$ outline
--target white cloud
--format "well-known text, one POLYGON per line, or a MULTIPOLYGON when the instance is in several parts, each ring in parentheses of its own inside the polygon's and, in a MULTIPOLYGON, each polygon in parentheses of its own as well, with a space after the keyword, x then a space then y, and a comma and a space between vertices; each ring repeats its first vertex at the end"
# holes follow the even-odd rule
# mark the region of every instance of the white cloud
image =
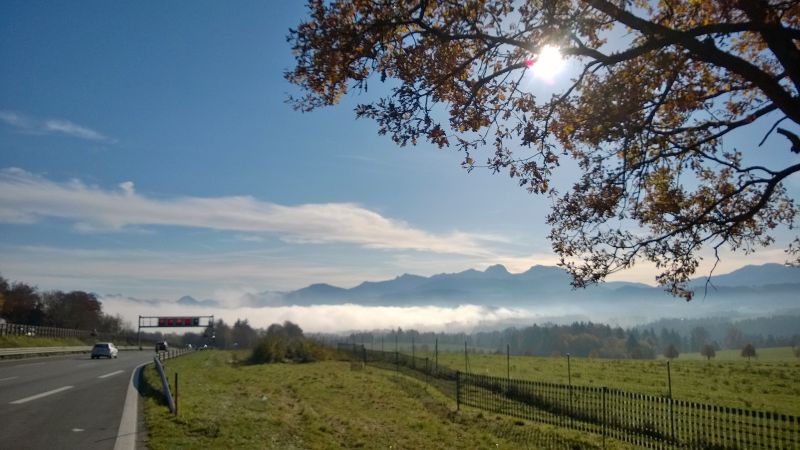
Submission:
POLYGON ((23 116, 17 113, 9 111, 4 111, 0 110, 0 120, 8 125, 18 128, 28 129, 34 127, 30 120, 23 116))
MULTIPOLYGON (((77 289, 103 293, 123 293, 139 297, 175 299, 187 294, 201 298, 218 297, 220 293, 241 291, 243 286, 248 286, 247 292, 296 289, 312 283, 322 281, 349 288, 366 279, 384 279, 393 277, 393 272, 384 273, 382 268, 355 268, 347 264, 329 264, 314 258, 306 259, 293 254, 286 256, 266 250, 195 253, 112 249, 98 250, 36 246, 0 246, 0 272, 4 277, 37 285, 44 290, 52 289, 67 290, 77 289)), ((239 297, 225 295, 226 304, 238 306, 239 297)))
POLYGON ((254 235, 241 234, 235 236, 235 239, 239 241, 245 242, 249 242, 262 243, 266 241, 262 236, 254 235))
POLYGON ((287 242, 324 244, 333 243, 353 244, 368 248, 399 250, 411 250, 479 256, 490 256, 491 252, 485 245, 485 241, 498 241, 498 237, 456 231, 444 234, 435 234, 416 228, 402 220, 392 219, 353 203, 306 204, 290 206, 261 201, 249 196, 227 197, 183 197, 164 200, 149 198, 135 192, 133 183, 129 181, 120 184, 118 190, 105 190, 99 187, 87 185, 78 180, 61 183, 48 180, 19 169, 0 170, 0 220, 16 223, 28 223, 38 218, 52 217, 74 221, 81 230, 113 230, 152 225, 190 227, 253 233, 268 233, 278 235, 287 242))
POLYGON ((81 126, 66 120, 58 119, 52 119, 44 122, 43 129, 49 132, 55 133, 59 133, 82 139, 97 141, 106 141, 108 138, 96 131, 86 127, 81 126))
POLYGON ((106 296, 100 298, 105 313, 116 314, 135 324, 139 315, 212 315, 231 324, 238 319, 246 318, 253 327, 265 328, 272 323, 280 323, 288 320, 298 324, 307 332, 324 332, 329 333, 365 330, 400 328, 424 331, 470 331, 478 327, 484 327, 510 320, 533 320, 541 315, 525 310, 508 308, 496 308, 474 305, 463 305, 451 308, 431 306, 397 307, 393 306, 376 307, 351 304, 302 306, 268 307, 211 308, 187 306, 169 302, 147 303, 139 302, 118 296, 106 296))
POLYGON ((0 110, 0 121, 10 126, 31 134, 59 134, 86 140, 101 142, 113 142, 115 141, 97 131, 64 119, 56 119, 38 120, 16 112, 0 110))
POLYGON ((135 192, 134 189, 134 183, 130 181, 125 181, 127 182, 120 183, 119 186, 123 193, 127 196, 133 196, 135 192))

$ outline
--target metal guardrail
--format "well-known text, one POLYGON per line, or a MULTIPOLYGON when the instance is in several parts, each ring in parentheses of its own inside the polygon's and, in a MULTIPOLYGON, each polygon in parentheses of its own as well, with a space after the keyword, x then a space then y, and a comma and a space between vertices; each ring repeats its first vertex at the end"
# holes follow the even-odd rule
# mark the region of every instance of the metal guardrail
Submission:
POLYGON ((178 382, 177 373, 175 375, 175 393, 173 396, 162 362, 171 359, 196 351, 195 349, 189 348, 185 348, 173 349, 175 348, 164 351, 159 351, 154 357, 154 364, 162 383, 162 393, 164 396, 171 413, 177 415, 178 404, 177 399, 178 382))
POLYGON ((188 353, 195 351, 195 349, 185 348, 171 348, 166 351, 158 351, 156 356, 159 360, 163 361, 181 356, 188 353))
POLYGON ((91 346, 81 346, 77 347, 35 347, 13 348, 0 348, 0 358, 15 358, 31 356, 58 354, 79 353, 90 352, 92 348, 91 346))
POLYGON ((161 351, 155 358, 154 356, 154 364, 157 371, 160 377, 162 384, 162 393, 164 396, 171 413, 175 414, 176 410, 176 404, 175 400, 172 395, 166 373, 161 362, 161 351))
MULTIPOLYGON (((91 352, 93 346, 71 346, 69 347, 33 347, 11 348, 0 348, 0 359, 13 358, 21 358, 37 356, 48 356, 60 354, 87 353, 91 352)), ((117 347, 120 351, 139 350, 137 346, 124 346, 117 347)))

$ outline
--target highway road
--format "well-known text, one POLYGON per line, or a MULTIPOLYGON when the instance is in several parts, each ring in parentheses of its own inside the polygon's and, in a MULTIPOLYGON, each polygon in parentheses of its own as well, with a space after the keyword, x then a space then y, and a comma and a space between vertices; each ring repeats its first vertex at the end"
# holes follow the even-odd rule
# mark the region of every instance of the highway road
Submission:
POLYGON ((91 360, 88 354, 0 361, 0 449, 114 449, 129 386, 134 368, 153 359, 153 351, 120 351, 117 359, 91 360))

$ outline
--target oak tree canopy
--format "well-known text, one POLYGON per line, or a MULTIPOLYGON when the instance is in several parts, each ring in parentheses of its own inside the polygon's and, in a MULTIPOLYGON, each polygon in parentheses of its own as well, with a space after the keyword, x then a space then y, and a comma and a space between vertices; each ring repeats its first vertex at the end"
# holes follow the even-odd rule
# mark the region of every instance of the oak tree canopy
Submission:
MULTIPOLYGON (((290 101, 303 112, 334 104, 351 92, 366 92, 370 83, 384 82, 383 96, 356 107, 356 116, 373 119, 399 146, 426 142, 463 151, 465 168, 483 167, 508 174, 533 193, 551 195, 554 205, 547 218, 552 246, 578 287, 598 281, 641 260, 658 266, 657 282, 673 294, 692 299, 687 283, 698 267, 702 250, 726 248, 747 252, 772 244, 776 227, 792 228, 798 215, 797 201, 786 191, 784 180, 800 171, 800 49, 800 6, 796 0, 522 0, 308 0, 309 18, 288 34, 297 64, 284 75, 304 92, 290 101), (545 46, 555 46, 578 71, 563 90, 549 97, 537 97, 524 81, 530 64, 545 46), (560 193, 550 185, 563 158, 574 158, 582 173, 572 187, 560 193), (736 133, 759 133, 760 145, 736 145, 736 133), (775 167, 763 163, 765 154, 782 163, 775 167)), ((786 249, 789 262, 798 264, 800 238, 786 249)))

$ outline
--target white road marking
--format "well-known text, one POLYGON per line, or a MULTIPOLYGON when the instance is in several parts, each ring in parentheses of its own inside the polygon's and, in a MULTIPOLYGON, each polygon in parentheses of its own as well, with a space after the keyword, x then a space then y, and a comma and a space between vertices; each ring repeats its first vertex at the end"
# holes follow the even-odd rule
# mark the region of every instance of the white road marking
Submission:
POLYGON ((12 376, 14 377, 9 377, 0 379, 0 382, 5 381, 6 381, 18 378, 18 376, 12 376))
POLYGON ((79 428, 78 428, 73 428, 72 431, 75 432, 82 432, 86 430, 79 428))
POLYGON ((10 404, 22 404, 34 400, 64 391, 68 390, 73 388, 75 386, 65 386, 60 388, 49 391, 25 398, 10 402, 10 404))
POLYGON ((40 362, 36 363, 33 363, 23 364, 15 366, 16 367, 28 367, 32 366, 41 365, 45 364, 45 362, 40 362))
POLYGON ((125 372, 122 370, 117 370, 117 371, 103 375, 99 376, 98 378, 102 379, 105 378, 119 374, 125 372))

